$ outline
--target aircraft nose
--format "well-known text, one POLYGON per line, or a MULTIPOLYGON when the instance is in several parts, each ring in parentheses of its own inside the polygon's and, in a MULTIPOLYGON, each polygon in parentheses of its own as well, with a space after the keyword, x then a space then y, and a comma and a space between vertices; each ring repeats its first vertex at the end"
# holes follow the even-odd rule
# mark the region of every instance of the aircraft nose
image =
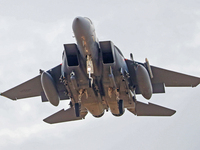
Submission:
POLYGON ((74 33, 79 32, 80 33, 85 31, 88 30, 89 24, 85 19, 86 18, 80 17, 76 17, 73 22, 72 26, 74 33))
POLYGON ((73 22, 73 24, 77 24, 80 20, 80 17, 76 17, 73 22))
POLYGON ((72 24, 73 30, 75 30, 81 27, 82 26, 83 18, 81 17, 76 17, 73 22, 73 26, 72 24))

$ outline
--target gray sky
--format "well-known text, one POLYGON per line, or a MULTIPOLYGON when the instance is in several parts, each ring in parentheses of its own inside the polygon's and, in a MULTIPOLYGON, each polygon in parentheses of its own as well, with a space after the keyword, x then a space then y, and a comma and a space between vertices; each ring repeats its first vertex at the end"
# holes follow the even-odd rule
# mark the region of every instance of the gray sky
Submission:
MULTIPOLYGON (((49 0, 38 1, 28 0, 0 0, 0 53, 1 57, 0 62, 0 91, 4 91, 25 81, 39 74, 39 69, 47 70, 61 63, 61 56, 63 49, 63 44, 75 42, 71 26, 73 19, 77 16, 88 16, 94 23, 99 40, 111 40, 117 45, 128 59, 129 53, 133 53, 135 60, 142 62, 147 57, 152 65, 169 69, 196 76, 200 76, 200 2, 193 0, 188 1, 182 0, 165 1, 155 0, 150 1, 146 0, 135 1, 129 0, 104 0, 98 1, 87 0, 83 1, 69 0, 59 0, 55 1, 49 0)), ((150 101, 154 103, 174 109, 178 112, 172 117, 137 117, 127 111, 122 117, 114 117, 110 112, 106 113, 103 117, 98 119, 89 114, 85 120, 52 125, 46 124, 42 120, 48 116, 62 109, 68 107, 68 101, 62 101, 58 107, 54 107, 49 103, 42 103, 40 97, 21 100, 14 102, 4 97, 0 97, 1 104, 0 109, 0 148, 5 150, 12 149, 19 150, 52 149, 92 149, 103 150, 124 149, 151 150, 160 149, 165 150, 172 149, 180 149, 184 150, 193 149, 198 149, 200 146, 199 138, 200 140, 200 86, 195 88, 166 88, 166 94, 153 95, 150 101)), ((138 100, 146 101, 141 96, 137 96, 138 100)))

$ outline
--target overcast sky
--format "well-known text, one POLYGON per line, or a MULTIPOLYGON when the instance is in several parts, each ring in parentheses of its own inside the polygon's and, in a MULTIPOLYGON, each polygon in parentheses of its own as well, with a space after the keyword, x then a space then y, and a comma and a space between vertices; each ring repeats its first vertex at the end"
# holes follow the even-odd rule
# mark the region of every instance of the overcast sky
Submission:
MULTIPOLYGON (((82 1, 72 0, 44 0, 40 1, 34 0, 0 0, 0 53, 1 57, 0 62, 0 91, 2 92, 27 80, 39 74, 39 69, 47 70, 61 63, 61 57, 63 49, 63 44, 75 42, 72 30, 72 21, 77 16, 84 16, 88 17, 93 21, 99 41, 106 40, 112 40, 117 47, 122 51, 125 57, 129 58, 129 54, 133 53, 135 60, 143 62, 147 56, 151 65, 173 70, 191 75, 200 76, 200 1, 196 0, 175 0, 171 1, 149 0, 126 0, 122 1, 118 0, 86 0, 82 1)), ((46 117, 68 106, 69 101, 62 101, 58 107, 54 107, 49 103, 42 103, 40 97, 21 100, 15 102, 0 96, 0 149, 7 150, 13 149, 18 150, 53 149, 82 149, 86 150, 90 149, 105 150, 121 149, 152 150, 158 149, 167 150, 180 149, 184 150, 193 149, 199 149, 200 145, 200 86, 195 88, 166 88, 166 94, 153 95, 150 101, 157 104, 177 110, 175 115, 171 117, 137 117, 127 111, 122 117, 115 117, 110 112, 106 113, 100 118, 94 118, 90 113, 85 120, 72 122, 50 125, 41 121, 46 117)), ((141 96, 137 96, 137 100, 146 101, 141 96)))

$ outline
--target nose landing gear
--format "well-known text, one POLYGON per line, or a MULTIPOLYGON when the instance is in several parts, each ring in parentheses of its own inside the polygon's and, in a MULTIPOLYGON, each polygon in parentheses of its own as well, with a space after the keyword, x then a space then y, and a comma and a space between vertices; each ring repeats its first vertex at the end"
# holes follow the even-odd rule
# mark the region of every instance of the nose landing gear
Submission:
POLYGON ((93 78, 91 76, 94 72, 93 66, 92 59, 90 55, 87 55, 87 59, 86 64, 87 73, 89 76, 89 88, 91 88, 93 83, 93 78))
POLYGON ((91 88, 93 83, 93 78, 91 78, 93 77, 89 78, 89 88, 91 88))

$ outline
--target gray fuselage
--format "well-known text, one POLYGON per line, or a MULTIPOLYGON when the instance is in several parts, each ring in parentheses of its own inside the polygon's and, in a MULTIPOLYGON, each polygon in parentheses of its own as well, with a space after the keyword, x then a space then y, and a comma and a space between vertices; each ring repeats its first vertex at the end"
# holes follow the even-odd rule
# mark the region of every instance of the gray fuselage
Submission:
POLYGON ((115 115, 123 115, 119 113, 118 103, 121 98, 126 102, 130 104, 132 103, 132 98, 130 95, 128 81, 126 74, 128 72, 126 64, 123 56, 119 49, 110 41, 98 42, 93 24, 88 18, 80 17, 74 18, 73 25, 72 25, 76 40, 78 44, 69 44, 65 45, 65 49, 63 58, 62 69, 62 73, 65 77, 67 82, 67 89, 70 96, 72 100, 72 104, 79 103, 81 106, 80 113, 85 109, 89 110, 95 117, 99 117, 103 115, 105 108, 107 111, 110 107, 111 112, 115 115), (92 80, 92 85, 90 88, 90 80, 92 80), (73 62, 77 61, 77 63, 73 62))

